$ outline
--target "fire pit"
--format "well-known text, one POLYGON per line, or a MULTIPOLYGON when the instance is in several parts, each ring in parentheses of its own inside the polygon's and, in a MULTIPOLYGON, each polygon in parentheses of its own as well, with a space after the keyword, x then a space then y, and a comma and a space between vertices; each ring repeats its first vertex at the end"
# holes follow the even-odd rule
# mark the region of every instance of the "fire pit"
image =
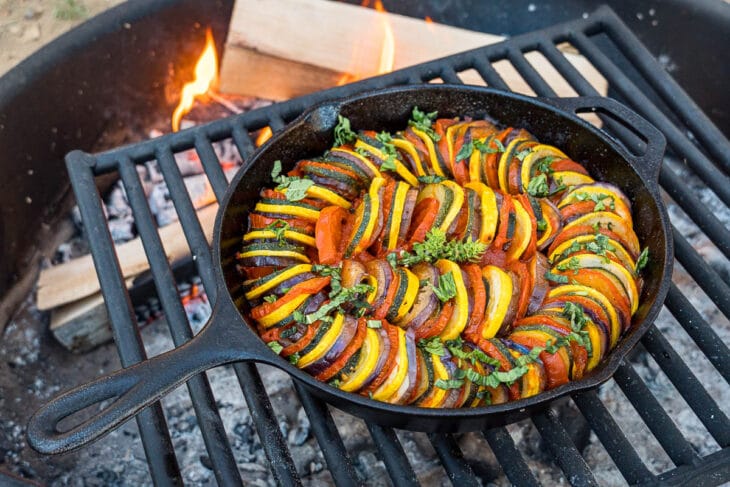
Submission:
MULTIPOLYGON (((268 125, 274 132, 312 103, 373 87, 428 81, 436 77, 456 83, 462 70, 474 69, 492 86, 505 87, 489 63, 507 57, 539 96, 551 96, 550 88, 523 60, 521 52, 538 48, 580 94, 593 94, 580 76, 565 63, 553 43, 568 39, 601 70, 619 96, 664 130, 673 148, 661 178, 674 219, 676 255, 680 264, 665 312, 642 342, 644 350, 622 365, 611 386, 581 395, 527 422, 459 437, 401 433, 352 420, 298 390, 299 404, 292 397, 290 382, 277 371, 245 365, 211 371, 208 382, 201 376, 182 388, 138 417, 139 434, 133 423, 73 457, 78 465, 72 472, 87 480, 97 475, 100 483, 170 481, 234 483, 278 481, 286 484, 336 482, 340 484, 393 481, 397 485, 437 482, 448 474, 454 483, 505 480, 518 484, 549 483, 566 478, 573 483, 615 482, 621 476, 630 483, 669 481, 720 481, 728 475, 727 401, 713 401, 728 395, 727 317, 730 313, 726 275, 719 276, 692 247, 686 237, 713 263, 727 264, 727 196, 714 178, 718 170, 651 101, 645 100, 630 80, 596 44, 597 39, 610 42, 630 59, 641 79, 682 118, 691 119, 700 144, 721 165, 724 140, 675 85, 670 82, 627 29, 609 10, 601 10, 586 18, 491 47, 264 108, 189 131, 92 156, 74 152, 68 159, 71 179, 99 268, 123 365, 140 360, 144 352, 112 250, 95 187, 95 177, 117 169, 127 185, 135 174, 132 163, 158 159, 205 285, 209 282, 210 254, 172 160, 172 152, 197 148, 217 196, 226 188, 216 159, 204 155, 208 142, 231 138, 245 161, 255 146, 250 134, 268 125), (110 453, 127 455, 125 462, 111 462, 110 453), (717 217, 707 213, 707 204, 718 208, 717 217), (687 158, 689 169, 677 162, 687 158), (144 453, 135 437, 141 435, 144 453)), ((170 317, 172 339, 177 346, 190 336, 164 256, 160 253, 154 225, 144 217, 146 208, 135 208, 139 232, 146 243, 162 306, 170 317)), ((24 330, 21 322, 13 322, 1 351, 18 370, 39 359, 37 346, 9 349, 14 334, 24 330)), ((157 338, 166 334, 159 326, 143 332, 150 356, 172 345, 157 338)), ((22 423, 3 424, 5 437, 22 444, 22 423)), ((57 380, 60 390, 84 380, 68 371, 57 380)), ((108 370, 119 366, 99 353, 96 363, 108 370)), ((12 471, 29 477, 31 472, 18 460, 12 471)), ((58 391, 39 384, 46 398, 58 391)))

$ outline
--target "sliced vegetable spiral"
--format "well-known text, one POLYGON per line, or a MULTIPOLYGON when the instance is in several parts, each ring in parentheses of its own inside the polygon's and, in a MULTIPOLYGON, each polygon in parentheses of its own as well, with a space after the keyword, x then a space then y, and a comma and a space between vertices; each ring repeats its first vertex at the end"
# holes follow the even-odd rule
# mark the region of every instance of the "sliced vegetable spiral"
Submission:
POLYGON ((251 318, 272 350, 331 386, 390 403, 434 407, 472 407, 525 398, 578 379, 598 366, 626 331, 639 304, 641 285, 640 271, 648 259, 633 230, 630 200, 614 185, 593 180, 584 167, 553 146, 542 144, 523 129, 501 128, 486 120, 442 119, 415 108, 407 129, 396 133, 354 132, 343 117, 335 131, 335 146, 320 157, 301 160, 285 175, 278 160, 272 173, 276 188, 264 189, 250 216, 238 259, 251 318))

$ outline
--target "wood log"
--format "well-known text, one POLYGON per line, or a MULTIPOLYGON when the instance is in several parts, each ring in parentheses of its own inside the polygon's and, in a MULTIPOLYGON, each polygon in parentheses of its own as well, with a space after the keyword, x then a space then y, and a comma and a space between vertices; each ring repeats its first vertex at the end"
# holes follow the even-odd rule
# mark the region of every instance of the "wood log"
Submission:
MULTIPOLYGON (((504 37, 471 31, 390 13, 386 15, 371 9, 333 1, 315 0, 237 0, 232 16, 221 67, 220 88, 223 92, 256 96, 277 100, 286 99, 333 86, 344 80, 365 78, 379 74, 383 41, 387 23, 392 31, 395 49, 393 69, 398 69, 501 41, 504 37)), ((526 57, 560 96, 574 96, 575 92, 543 56, 531 52, 526 57)), ((600 93, 606 94, 607 82, 585 58, 569 52, 566 57, 600 93)), ((535 94, 508 61, 495 63, 495 68, 513 91, 529 94, 535 94)), ((485 84, 477 72, 471 70, 458 74, 466 84, 485 84)))
MULTIPOLYGON (((101 290, 91 255, 87 255, 62 264, 42 270, 38 282, 36 303, 39 310, 46 310, 95 295, 101 290)), ((135 277, 150 268, 140 237, 115 247, 124 279, 135 277)), ((176 222, 159 229, 159 235, 169 261, 181 259, 190 253, 180 222, 176 222)), ((218 205, 214 204, 197 211, 197 215, 208 242, 212 240, 213 228, 218 205)))

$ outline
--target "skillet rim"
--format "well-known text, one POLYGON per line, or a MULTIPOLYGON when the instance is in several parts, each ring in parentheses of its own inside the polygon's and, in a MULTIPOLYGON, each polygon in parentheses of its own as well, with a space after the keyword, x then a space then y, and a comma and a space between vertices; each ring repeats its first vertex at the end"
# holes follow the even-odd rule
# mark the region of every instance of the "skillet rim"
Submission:
MULTIPOLYGON (((382 422, 393 424, 393 415, 397 415, 396 420, 402 417, 431 421, 443 419, 486 421, 513 414, 522 414, 540 407, 547 407, 554 401, 567 395, 594 389, 610 379, 626 357, 652 326, 662 307, 670 286, 674 257, 668 214, 661 198, 657 180, 648 176, 639 168, 641 156, 631 155, 620 142, 574 114, 560 108, 560 98, 546 98, 532 97, 487 87, 449 84, 399 86, 366 91, 347 97, 330 100, 311 106, 288 124, 254 152, 231 181, 217 212, 214 229, 213 252, 215 273, 219 288, 218 299, 226 302, 217 303, 234 309, 245 330, 266 349, 267 355, 253 360, 275 366, 316 392, 329 404, 356 415, 363 410, 387 413, 382 422), (467 408, 424 408, 416 406, 391 404, 337 389, 315 378, 269 350, 234 303, 226 281, 221 258, 221 236, 224 217, 228 212, 230 202, 247 173, 272 146, 319 111, 330 107, 340 113, 342 106, 378 96, 411 91, 453 91, 502 97, 531 105, 550 112, 585 130, 615 151, 634 172, 650 195, 658 211, 665 251, 659 286, 653 302, 641 322, 633 323, 629 331, 623 334, 618 344, 602 361, 600 368, 590 372, 587 376, 533 396, 500 404, 467 408)), ((662 134, 656 161, 649 161, 661 166, 665 142, 662 134)), ((409 424, 401 427, 412 430, 433 431, 444 429, 431 427, 419 428, 409 424)), ((586 99, 588 107, 598 97, 575 97, 571 99, 586 99)), ((453 431, 465 431, 454 424, 453 431)), ((623 106, 610 98, 612 103, 623 106)), ((631 109, 624 108, 639 117, 631 109)))

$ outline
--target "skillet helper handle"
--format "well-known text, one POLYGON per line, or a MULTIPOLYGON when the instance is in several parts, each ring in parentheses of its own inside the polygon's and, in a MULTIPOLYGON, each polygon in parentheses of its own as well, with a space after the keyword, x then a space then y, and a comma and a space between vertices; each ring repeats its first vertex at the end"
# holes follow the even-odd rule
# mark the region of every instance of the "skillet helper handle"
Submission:
POLYGON ((207 326, 194 338, 182 346, 71 390, 55 398, 36 412, 29 421, 27 434, 30 445, 39 452, 46 454, 56 454, 73 450, 99 438, 119 426, 193 376, 211 368, 231 362, 253 360, 268 362, 267 354, 273 355, 263 343, 242 322, 240 327, 231 328, 227 313, 216 312, 221 307, 217 305, 207 326), (66 431, 59 431, 59 422, 93 405, 112 399, 111 404, 96 412, 88 419, 66 431))
POLYGON ((607 114, 638 135, 645 142, 646 146, 643 155, 630 154, 631 158, 636 161, 635 168, 645 179, 656 185, 658 180, 666 144, 666 139, 662 132, 649 122, 631 109, 611 98, 594 96, 587 96, 583 97, 557 98, 543 98, 543 100, 560 109, 577 114, 593 112, 607 114))

